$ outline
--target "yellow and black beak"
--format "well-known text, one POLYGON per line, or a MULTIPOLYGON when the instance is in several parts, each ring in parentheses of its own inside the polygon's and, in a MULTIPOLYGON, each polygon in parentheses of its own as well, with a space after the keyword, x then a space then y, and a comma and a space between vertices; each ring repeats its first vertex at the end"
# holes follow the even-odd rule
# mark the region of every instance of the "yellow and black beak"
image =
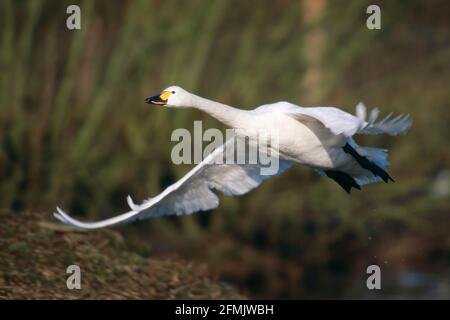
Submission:
POLYGON ((171 94, 171 92, 167 91, 163 91, 162 93, 151 97, 146 98, 145 101, 147 104, 162 105, 166 105, 169 97, 171 94))

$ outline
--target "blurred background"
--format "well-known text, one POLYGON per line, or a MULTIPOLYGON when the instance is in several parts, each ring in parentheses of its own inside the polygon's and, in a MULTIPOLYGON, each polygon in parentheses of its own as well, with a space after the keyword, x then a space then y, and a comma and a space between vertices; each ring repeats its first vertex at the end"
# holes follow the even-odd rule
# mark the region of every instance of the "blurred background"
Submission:
POLYGON ((115 228, 140 254, 150 257, 179 257, 205 264, 222 281, 253 298, 450 298, 450 131, 450 1, 345 1, 341 0, 205 1, 154 0, 150 1, 22 1, 0 0, 0 207, 17 213, 37 212, 43 220, 54 222, 51 214, 57 204, 81 219, 92 220, 109 217, 128 210, 125 199, 129 193, 138 201, 157 194, 181 177, 192 166, 174 166, 171 161, 171 131, 180 127, 192 129, 194 120, 203 120, 203 128, 225 128, 212 118, 196 110, 166 110, 146 105, 143 99, 174 83, 199 95, 235 106, 249 109, 267 103, 285 100, 304 106, 336 106, 353 113, 356 104, 362 100, 369 108, 379 107, 383 116, 390 112, 411 114, 414 124, 407 136, 392 137, 374 136, 357 137, 358 143, 390 149, 390 173, 397 183, 370 185, 348 196, 333 180, 320 177, 305 167, 297 166, 246 195, 234 198, 222 196, 220 208, 190 216, 157 218, 115 228), (371 264, 380 265, 382 272, 382 292, 366 290, 366 267, 371 264), (66 9, 71 3, 81 6, 81 30, 68 31, 66 9), (366 9, 372 3, 381 7, 381 30, 368 30, 366 9))

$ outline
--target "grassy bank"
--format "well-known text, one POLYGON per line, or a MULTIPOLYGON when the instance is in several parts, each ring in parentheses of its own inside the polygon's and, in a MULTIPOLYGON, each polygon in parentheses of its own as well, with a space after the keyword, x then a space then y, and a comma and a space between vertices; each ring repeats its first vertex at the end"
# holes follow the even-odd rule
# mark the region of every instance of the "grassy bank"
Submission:
POLYGON ((120 233, 110 230, 92 233, 76 231, 43 221, 35 214, 0 211, 0 241, 2 250, 0 252, 0 299, 176 299, 240 299, 244 297, 229 286, 220 283, 211 276, 205 265, 174 258, 164 259, 150 256, 144 257, 126 245, 120 233), (81 268, 81 290, 69 290, 66 285, 66 281, 69 276, 66 272, 67 267, 75 264, 81 268))

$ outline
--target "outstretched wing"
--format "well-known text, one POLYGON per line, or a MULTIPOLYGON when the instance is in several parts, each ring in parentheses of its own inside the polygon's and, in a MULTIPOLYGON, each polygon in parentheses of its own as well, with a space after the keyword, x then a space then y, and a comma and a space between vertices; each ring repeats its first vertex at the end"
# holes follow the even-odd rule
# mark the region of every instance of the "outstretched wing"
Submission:
POLYGON ((396 135, 404 133, 411 127, 412 123, 409 115, 401 115, 396 117, 392 117, 392 113, 380 121, 376 122, 379 112, 377 108, 372 109, 368 118, 366 108, 363 103, 359 103, 356 108, 356 115, 350 114, 340 109, 333 107, 321 107, 307 108, 301 107, 285 102, 281 102, 273 105, 278 105, 277 108, 281 107, 285 112, 299 121, 305 122, 312 121, 319 121, 335 135, 342 134, 347 137, 350 137, 357 133, 375 135, 381 134, 396 135))
POLYGON ((240 195, 246 193, 260 185, 263 181, 286 170, 292 166, 293 162, 280 159, 278 170, 273 174, 261 175, 261 165, 248 163, 243 164, 229 163, 223 160, 230 148, 235 148, 236 135, 223 145, 215 150, 177 182, 167 188, 157 196, 149 199, 138 205, 133 202, 131 197, 126 198, 131 210, 126 213, 105 220, 94 222, 81 222, 71 217, 58 207, 54 216, 64 223, 79 228, 94 229, 129 222, 135 220, 161 216, 190 214, 201 210, 205 211, 215 208, 219 205, 219 198, 212 190, 216 189, 227 195, 240 195))

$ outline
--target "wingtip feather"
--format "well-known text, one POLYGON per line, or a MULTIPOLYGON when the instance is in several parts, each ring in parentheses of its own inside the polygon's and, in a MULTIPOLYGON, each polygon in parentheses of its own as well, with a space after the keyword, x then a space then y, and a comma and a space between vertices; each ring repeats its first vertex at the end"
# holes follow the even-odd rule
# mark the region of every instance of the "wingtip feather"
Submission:
POLYGON ((137 211, 139 208, 139 206, 135 204, 133 200, 129 194, 126 199, 127 202, 131 210, 137 211))
POLYGON ((356 114, 360 121, 365 121, 367 115, 366 112, 367 109, 364 103, 363 102, 359 102, 356 107, 356 114))

